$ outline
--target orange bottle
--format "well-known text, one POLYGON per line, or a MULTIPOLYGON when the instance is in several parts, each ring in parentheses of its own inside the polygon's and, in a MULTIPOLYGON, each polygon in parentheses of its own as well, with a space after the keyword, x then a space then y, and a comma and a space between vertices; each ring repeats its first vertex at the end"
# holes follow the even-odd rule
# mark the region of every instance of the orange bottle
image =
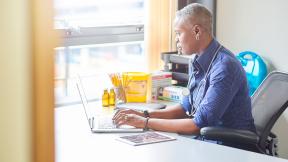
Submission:
POLYGON ((103 94, 102 97, 102 106, 104 107, 108 107, 109 105, 109 94, 107 89, 105 89, 103 94))
POLYGON ((109 98, 109 105, 111 106, 115 106, 116 96, 115 92, 113 88, 110 89, 109 98))

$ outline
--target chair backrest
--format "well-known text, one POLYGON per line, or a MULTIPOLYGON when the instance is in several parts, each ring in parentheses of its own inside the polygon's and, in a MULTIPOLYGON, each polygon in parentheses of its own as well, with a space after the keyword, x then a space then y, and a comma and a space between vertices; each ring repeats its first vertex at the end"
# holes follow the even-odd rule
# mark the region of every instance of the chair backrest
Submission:
POLYGON ((265 141, 269 135, 270 131, 277 120, 282 113, 288 106, 288 74, 281 72, 271 72, 263 81, 255 92, 252 97, 252 114, 254 118, 254 122, 257 130, 257 132, 260 137, 260 143, 265 141))

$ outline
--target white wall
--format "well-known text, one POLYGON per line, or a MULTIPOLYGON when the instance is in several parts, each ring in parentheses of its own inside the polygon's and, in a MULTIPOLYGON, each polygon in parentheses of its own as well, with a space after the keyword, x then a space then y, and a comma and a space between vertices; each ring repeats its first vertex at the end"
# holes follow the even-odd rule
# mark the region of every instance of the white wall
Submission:
POLYGON ((31 58, 29 50, 30 43, 29 32, 30 32, 28 16, 29 12, 27 0, 1 0, 0 3, 0 162, 28 162, 32 161, 32 155, 31 148, 32 150, 31 116, 31 108, 30 69, 30 62, 31 58))
MULTIPOLYGON (((218 0, 217 3, 217 37, 219 41, 236 54, 245 50, 250 50, 260 54, 262 56, 269 62, 278 70, 284 71, 288 72, 288 0, 218 0)), ((273 130, 278 136, 280 141, 279 145, 280 147, 280 157, 288 158, 288 110, 286 110, 274 127, 273 130)))

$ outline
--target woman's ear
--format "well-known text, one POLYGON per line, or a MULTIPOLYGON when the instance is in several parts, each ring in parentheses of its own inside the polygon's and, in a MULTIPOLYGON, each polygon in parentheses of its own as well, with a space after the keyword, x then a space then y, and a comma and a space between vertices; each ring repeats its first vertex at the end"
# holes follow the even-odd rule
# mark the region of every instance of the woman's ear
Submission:
POLYGON ((194 25, 193 30, 195 34, 195 35, 200 34, 200 26, 198 25, 194 25))
POLYGON ((194 31, 193 29, 195 35, 195 39, 198 40, 200 40, 200 36, 201 32, 200 27, 199 25, 195 25, 194 27, 194 31))

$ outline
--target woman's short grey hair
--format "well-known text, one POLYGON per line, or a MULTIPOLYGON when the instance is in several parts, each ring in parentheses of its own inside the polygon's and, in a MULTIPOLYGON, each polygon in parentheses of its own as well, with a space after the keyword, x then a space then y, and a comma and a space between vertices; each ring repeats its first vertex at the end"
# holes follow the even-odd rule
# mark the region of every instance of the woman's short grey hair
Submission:
POLYGON ((199 25, 204 28, 210 33, 212 33, 212 13, 204 6, 200 4, 196 3, 193 3, 186 6, 182 9, 176 12, 175 24, 182 23, 184 23, 188 25, 199 25))

